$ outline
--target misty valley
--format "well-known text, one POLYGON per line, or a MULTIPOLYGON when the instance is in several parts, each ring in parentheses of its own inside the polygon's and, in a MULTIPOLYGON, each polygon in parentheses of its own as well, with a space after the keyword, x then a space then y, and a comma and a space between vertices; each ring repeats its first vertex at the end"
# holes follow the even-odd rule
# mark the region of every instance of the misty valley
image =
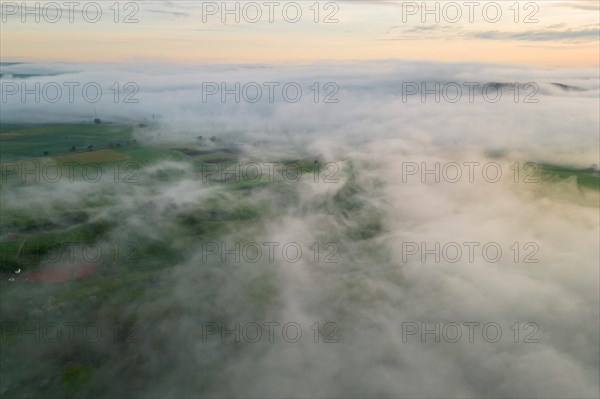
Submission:
MULTIPOLYGON (((377 205, 377 198, 383 196, 386 182, 380 177, 363 176, 375 167, 361 159, 324 160, 321 156, 296 160, 258 158, 254 143, 239 143, 228 137, 190 140, 183 146, 154 143, 164 128, 158 124, 89 123, 6 126, 0 132, 2 147, 2 316, 3 368, 13 383, 2 393, 46 391, 54 395, 108 395, 140 388, 107 383, 116 369, 135 377, 159 379, 164 365, 153 366, 149 357, 159 347, 183 357, 188 350, 175 348, 181 343, 203 353, 211 341, 230 344, 218 358, 209 355, 204 361, 223 364, 251 349, 236 344, 254 342, 279 345, 324 342, 341 344, 346 327, 356 323, 354 311, 335 301, 336 296, 366 311, 387 298, 385 292, 365 286, 368 276, 399 283, 404 279, 388 244, 393 229, 386 221, 386 209, 377 205), (288 292, 303 288, 286 285, 284 275, 301 271, 329 288, 317 298, 304 298, 314 306, 331 297, 331 313, 315 312, 315 320, 268 321, 280 312, 288 292), (44 363, 59 360, 61 371, 47 378, 44 363), (298 231, 282 240, 280 234, 299 222, 298 231), (281 340, 274 340, 274 326, 285 325, 281 340), (314 323, 328 326, 326 331, 308 330, 314 323), (31 351, 33 363, 23 361, 22 353, 31 351), (253 320, 266 320, 269 330, 253 320), (182 323, 189 328, 182 336, 182 323)), ((465 262, 489 260, 487 246, 469 242, 454 246, 397 241, 403 263, 454 264, 464 249, 465 262)), ((540 182, 552 192, 554 186, 574 197, 598 196, 599 171, 544 164, 538 168, 540 182)), ((457 174, 445 171, 460 164, 429 166, 408 161, 390 172, 389 184, 458 184, 457 174)), ((185 387, 220 392, 214 381, 220 377, 209 373, 185 387)), ((506 163, 505 184, 523 184, 514 172, 514 164, 506 163)), ((418 335, 419 325, 402 325, 402 339, 418 335)), ((516 249, 507 242, 504 257, 518 261, 516 249)), ((521 260, 526 264, 540 248, 527 248, 521 260)), ((461 189, 475 183, 475 174, 469 174, 461 189)), ((496 172, 493 179, 478 184, 502 184, 496 172)), ((472 173, 480 163, 467 163, 472 173)), ((489 160, 502 169, 498 157, 489 160)))

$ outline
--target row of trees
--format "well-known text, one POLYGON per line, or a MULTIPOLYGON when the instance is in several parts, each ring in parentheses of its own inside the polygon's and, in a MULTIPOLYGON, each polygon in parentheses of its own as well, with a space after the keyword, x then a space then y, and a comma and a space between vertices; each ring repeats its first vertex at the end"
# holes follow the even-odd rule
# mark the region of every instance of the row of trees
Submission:
MULTIPOLYGON (((107 148, 121 147, 122 143, 109 143, 107 148)), ((137 144, 137 140, 129 140, 125 142, 125 145, 130 145, 137 144)), ((73 145, 74 146, 71 146, 68 152, 75 152, 77 151, 77 147, 73 145)), ((87 150, 89 151, 93 151, 94 149, 94 145, 93 144, 87 146, 87 150)), ((47 156, 49 155, 49 151, 44 151, 42 155, 47 156)))

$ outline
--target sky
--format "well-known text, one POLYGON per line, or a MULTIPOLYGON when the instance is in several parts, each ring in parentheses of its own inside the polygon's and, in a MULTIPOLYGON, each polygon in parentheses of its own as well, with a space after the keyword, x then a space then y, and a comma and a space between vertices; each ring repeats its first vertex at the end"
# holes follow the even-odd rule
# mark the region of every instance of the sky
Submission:
POLYGON ((2 1, 1 54, 3 61, 39 61, 143 63, 243 63, 317 62, 321 60, 347 60, 396 59, 444 61, 467 61, 554 66, 594 66, 600 63, 599 37, 600 15, 599 3, 594 0, 549 1, 539 0, 534 2, 490 1, 466 2, 430 1, 424 9, 418 1, 366 1, 230 2, 224 7, 222 2, 172 1, 118 2, 82 2, 77 6, 71 6, 66 2, 54 2, 63 9, 57 13, 57 7, 47 5, 53 2, 18 2, 2 1), (21 4, 34 12, 25 13, 21 4))

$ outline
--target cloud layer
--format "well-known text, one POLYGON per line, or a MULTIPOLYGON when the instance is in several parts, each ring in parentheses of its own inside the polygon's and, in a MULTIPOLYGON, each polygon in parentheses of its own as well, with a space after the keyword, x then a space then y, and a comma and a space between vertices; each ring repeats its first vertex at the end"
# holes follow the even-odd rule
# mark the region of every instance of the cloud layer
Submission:
MULTIPOLYGON (((598 271, 599 247, 598 192, 579 189, 574 180, 551 183, 514 183, 511 166, 516 162, 548 162, 584 167, 598 163, 598 71, 585 70, 523 69, 516 65, 409 63, 391 60, 376 62, 291 66, 123 66, 107 71, 88 65, 42 65, 40 73, 65 72, 57 76, 28 78, 25 82, 96 82, 102 87, 134 81, 139 88, 137 104, 114 103, 110 90, 98 103, 60 101, 55 104, 8 101, 2 108, 2 122, 48 122, 89 120, 95 111, 105 121, 154 121, 155 126, 137 131, 137 139, 146 145, 192 145, 198 135, 214 136, 244 148, 243 161, 320 158, 339 166, 336 184, 308 179, 292 184, 275 184, 240 195, 219 184, 206 185, 193 169, 177 162, 159 163, 143 171, 142 185, 123 187, 108 181, 92 185, 44 184, 2 190, 3 207, 47 213, 95 199, 94 218, 119 223, 115 239, 159 243, 180 255, 165 275, 151 287, 165 287, 161 294, 119 305, 120 317, 136 319, 144 340, 126 347, 95 375, 92 391, 117 396, 154 397, 535 397, 598 397, 598 271), (278 251, 273 263, 263 258, 255 263, 203 258, 203 240, 179 243, 175 218, 208 210, 215 199, 224 208, 244 206, 261 210, 256 221, 225 226, 214 240, 233 248, 236 242, 298 243, 311 255, 291 264, 278 251), (406 94, 407 85, 462 83, 537 83, 536 103, 515 102, 514 91, 505 86, 501 101, 486 102, 478 88, 471 103, 466 94, 457 102, 406 94), (222 343, 217 334, 204 342, 202 332, 207 323, 246 324, 256 322, 298 323, 304 336, 297 342, 222 343), (304 91, 299 102, 276 101, 220 101, 219 95, 202 100, 206 82, 248 83, 255 82, 297 83, 304 91), (504 175, 497 183, 488 181, 477 171, 472 182, 465 178, 456 183, 406 173, 408 167, 472 163, 499 165, 504 175), (464 256, 456 263, 406 255, 406 243, 442 244, 478 243, 472 263, 464 256), (314 262, 309 245, 335 243, 337 263, 314 262), (338 103, 315 102, 313 83, 336 83, 338 103), (480 248, 487 243, 497 243, 505 253, 498 262, 490 262, 480 248), (495 322, 503 332, 497 342, 483 333, 482 325, 495 322), (333 322, 338 330, 320 331, 320 343, 315 343, 311 325, 333 322), (460 324, 463 337, 453 344, 450 333, 449 325, 460 324), (524 244, 537 244, 536 263, 522 262, 531 252, 524 244), (436 329, 443 339, 435 343, 435 333, 421 337, 422 328, 436 329), (516 262, 510 247, 516 242, 521 251, 516 262), (470 342, 468 323, 479 323, 470 342), (578 88, 570 91, 551 84, 558 83, 578 88), (322 342, 333 331, 337 342, 322 342), (537 343, 523 342, 532 331, 537 343), (406 334, 414 325, 420 329, 416 335, 406 334), (165 181, 156 178, 161 172, 172 177, 165 181)), ((26 353, 38 373, 50 373, 52 351, 26 353)), ((109 320, 115 310, 110 301, 93 307, 97 320, 109 320)), ((62 320, 79 315, 72 305, 65 304, 65 313, 48 315, 62 320)), ((3 74, 32 72, 30 64, 3 68, 3 74)), ((9 387, 21 378, 11 373, 2 382, 9 387)), ((333 91, 321 91, 320 100, 333 91)))

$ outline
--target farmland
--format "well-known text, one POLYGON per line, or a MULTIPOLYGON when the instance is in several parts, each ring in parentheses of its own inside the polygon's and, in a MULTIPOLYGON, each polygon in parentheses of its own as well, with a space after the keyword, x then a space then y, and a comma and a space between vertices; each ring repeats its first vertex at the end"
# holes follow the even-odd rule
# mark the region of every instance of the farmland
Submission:
POLYGON ((3 124, 0 130, 0 156, 3 162, 25 159, 37 158, 43 156, 55 156, 79 152, 119 145, 124 145, 132 140, 133 127, 124 125, 110 124, 89 124, 23 125, 3 124))
MULTIPOLYGON (((119 199, 127 189, 146 190, 150 194, 157 191, 157 184, 169 184, 182 177, 190 177, 203 186, 216 189, 200 206, 178 212, 174 216, 161 221, 166 228, 178 230, 178 239, 152 244, 135 242, 142 250, 138 255, 144 256, 151 252, 155 263, 160 263, 155 254, 157 249, 171 257, 180 250, 168 250, 174 245, 192 242, 199 237, 217 237, 235 224, 264 217, 266 208, 259 205, 242 203, 237 206, 228 206, 229 196, 235 196, 238 204, 237 192, 257 190, 267 187, 290 202, 293 196, 290 186, 271 176, 242 179, 235 175, 235 162, 243 156, 242 152, 234 147, 205 143, 180 147, 151 145, 135 139, 134 133, 138 126, 88 123, 83 124, 25 125, 4 125, 0 133, 2 168, 2 196, 8 198, 12 187, 31 188, 34 182, 51 189, 59 187, 63 181, 89 183, 86 190, 89 194, 71 203, 58 202, 53 204, 51 210, 40 207, 21 208, 14 206, 3 206, 0 228, 2 262, 0 270, 6 274, 19 267, 29 269, 38 267, 57 243, 76 243, 80 246, 114 239, 121 215, 119 199), (42 171, 50 165, 63 171, 52 175, 61 175, 64 179, 47 182, 42 171), (154 171, 148 167, 163 162, 173 162, 181 167, 154 171), (92 178, 89 166, 97 167, 92 178)), ((542 163, 540 176, 547 185, 573 179, 579 188, 598 191, 599 173, 593 169, 580 169, 542 163)), ((347 213, 360 206, 356 199, 361 197, 363 189, 355 184, 352 172, 347 183, 333 198, 337 208, 347 213)), ((367 238, 375 235, 382 228, 376 218, 367 217, 360 226, 347 231, 353 238, 367 238)), ((278 165, 292 165, 301 173, 315 175, 316 160, 280 160, 278 165)), ((133 211, 140 214, 149 214, 158 208, 151 200, 140 200, 133 211)), ((274 169, 281 173, 281 166, 274 169)), ((363 218, 359 212, 356 217, 363 218)))
MULTIPOLYGON (((132 350, 118 345, 142 333, 122 327, 134 324, 146 327, 146 345, 168 345, 149 330, 154 319, 212 317, 211 304, 220 287, 230 284, 240 294, 235 303, 248 314, 259 315, 276 306, 281 295, 276 285, 282 271, 262 260, 250 268, 226 253, 205 257, 207 249, 222 250, 215 242, 227 243, 227 249, 249 237, 260 243, 268 241, 263 230, 270 221, 282 219, 292 209, 305 209, 325 215, 331 228, 321 245, 332 242, 351 243, 352 247, 340 247, 336 255, 359 263, 366 258, 378 259, 378 268, 371 268, 368 273, 389 273, 389 256, 379 243, 387 228, 383 212, 365 199, 380 194, 380 183, 362 178, 360 164, 351 161, 340 163, 339 185, 323 185, 328 190, 303 203, 302 192, 306 187, 280 175, 284 165, 291 165, 310 182, 324 181, 322 159, 273 159, 275 175, 249 179, 236 176, 236 162, 244 161, 245 152, 225 142, 189 143, 177 146, 144 141, 146 131, 136 126, 91 124, 2 127, 2 166, 0 241, 1 305, 2 323, 68 323, 73 320, 92 321, 110 336, 111 342, 80 342, 76 345, 30 345, 17 333, 2 329, 3 367, 12 382, 3 395, 9 397, 16 391, 35 393, 40 388, 54 396, 90 396, 106 394, 108 387, 100 382, 119 364, 115 352, 132 350), (35 364, 19 362, 20 352, 35 350, 38 358, 51 359, 60 356, 60 371, 47 378, 36 372, 35 364), (177 280, 184 273, 184 280, 203 289, 185 308, 176 303, 179 294, 177 280), (53 182, 47 175, 31 173, 38 165, 41 172, 51 164, 61 169, 66 177, 53 182), (245 277, 238 287, 227 277, 241 272, 245 277), (124 328, 117 341, 112 340, 114 325, 124 328), (149 321, 141 315, 154 308, 149 321), (30 170, 23 180, 21 170, 30 170)), ((545 185, 574 180, 580 190, 598 191, 598 171, 544 164, 540 175, 545 185)), ((359 280, 350 279, 357 266, 342 270, 334 263, 321 270, 311 252, 310 261, 322 278, 330 278, 335 270, 340 272, 351 298, 361 298, 359 280)), ((143 367, 133 366, 131 374, 144 374, 143 367)), ((368 300, 377 301, 377 294, 368 300)))

